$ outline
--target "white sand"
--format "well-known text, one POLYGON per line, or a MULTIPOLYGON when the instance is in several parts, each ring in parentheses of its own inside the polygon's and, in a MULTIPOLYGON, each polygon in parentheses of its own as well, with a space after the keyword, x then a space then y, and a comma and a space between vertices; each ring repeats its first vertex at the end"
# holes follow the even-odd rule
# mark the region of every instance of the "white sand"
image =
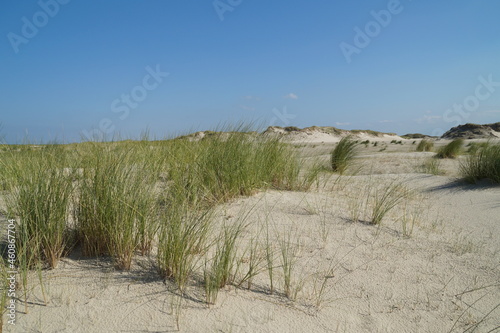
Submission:
MULTIPOLYGON (((266 221, 272 234, 279 238, 291 231, 292 241, 300 244, 291 287, 297 289, 297 297, 292 302, 283 295, 282 274, 276 269, 276 294, 269 295, 269 280, 265 270, 254 279, 251 289, 228 287, 221 291, 215 305, 208 307, 203 303, 204 290, 193 282, 184 298, 175 297, 171 283, 163 284, 154 268, 154 259, 138 257, 131 272, 114 271, 109 261, 83 258, 76 254, 62 260, 57 269, 44 272, 47 302, 45 306, 40 288, 35 289, 28 305, 29 314, 18 313, 16 327, 6 327, 6 332, 168 332, 177 330, 176 301, 181 300, 179 322, 181 332, 462 332, 489 332, 500 326, 500 187, 493 187, 486 184, 468 185, 456 182, 457 161, 449 162, 446 176, 434 176, 415 173, 415 166, 429 157, 429 153, 411 153, 409 144, 396 146, 400 153, 376 152, 378 148, 369 148, 358 161, 366 167, 357 175, 323 179, 319 188, 306 193, 269 191, 259 193, 252 197, 237 199, 220 209, 220 221, 234 222, 246 212, 252 210, 246 221, 250 224, 239 243, 241 256, 249 240, 257 235, 263 240, 266 221), (402 181, 416 193, 388 215, 379 227, 350 220, 354 204, 362 200, 366 184, 381 185, 388 184, 395 179, 402 181), (403 237, 401 218, 404 212, 415 217, 414 229, 409 237, 403 237), (326 289, 318 305, 319 288, 326 275, 326 289)), ((326 159, 329 146, 309 148, 308 156, 319 156, 326 159)), ((18 302, 18 311, 24 311, 24 305, 18 302)), ((276 240, 273 245, 277 251, 280 246, 276 240)))

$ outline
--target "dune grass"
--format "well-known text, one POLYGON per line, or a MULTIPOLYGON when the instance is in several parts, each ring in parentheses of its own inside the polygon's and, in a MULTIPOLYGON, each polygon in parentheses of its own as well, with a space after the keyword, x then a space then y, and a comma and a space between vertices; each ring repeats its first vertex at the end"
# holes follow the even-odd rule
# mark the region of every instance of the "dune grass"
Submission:
POLYGON ((419 171, 425 173, 435 175, 441 175, 445 172, 439 167, 441 167, 441 163, 439 159, 435 157, 431 157, 427 159, 426 159, 423 164, 419 166, 419 171))
POLYGON ((452 141, 445 146, 440 148, 438 151, 436 156, 439 158, 455 158, 462 152, 462 148, 464 141, 464 140, 459 138, 452 141))
POLYGON ((8 189, 11 195, 7 197, 8 215, 16 218, 18 222, 17 233, 17 245, 18 253, 26 256, 24 263, 30 267, 40 263, 54 269, 69 244, 71 239, 67 226, 67 220, 72 189, 71 178, 64 174, 64 168, 70 162, 66 153, 58 146, 48 146, 38 151, 30 152, 13 152, 3 161, 7 162, 3 166, 5 174, 9 183, 8 189))
POLYGON ((209 266, 207 261, 205 262, 204 281, 206 296, 206 304, 214 304, 217 298, 218 291, 225 286, 234 282, 235 272, 234 272, 236 256, 236 241, 245 228, 243 221, 240 221, 231 225, 224 225, 222 230, 215 243, 215 253, 209 266))
POLYGON ((157 263, 160 274, 163 278, 173 280, 182 292, 184 290, 199 258, 199 255, 205 253, 207 246, 207 239, 210 232, 211 224, 211 210, 194 209, 182 202, 177 202, 166 207, 159 232, 158 240, 157 263))
POLYGON ((350 136, 348 136, 341 139, 340 141, 334 149, 331 154, 331 166, 333 171, 343 174, 350 165, 356 154, 355 148, 357 144, 350 136))
MULTIPOLYGON (((315 168, 310 172, 303 169, 298 156, 291 146, 274 137, 268 137, 226 129, 226 133, 216 132, 198 141, 188 137, 169 140, 151 141, 144 138, 140 141, 102 142, 89 142, 67 145, 40 145, 3 151, 0 166, 0 183, 7 192, 8 215, 17 220, 19 234, 17 238, 18 258, 25 300, 27 296, 28 272, 33 269, 38 270, 40 278, 42 268, 55 268, 61 257, 78 247, 86 257, 108 256, 113 259, 115 268, 129 270, 136 255, 155 255, 160 278, 172 280, 182 292, 196 275, 197 263, 210 252, 214 256, 207 262, 204 282, 207 291, 207 302, 215 301, 218 289, 235 281, 235 242, 243 228, 228 225, 214 242, 208 239, 214 227, 213 208, 240 195, 251 195, 257 191, 269 188, 283 190, 307 190, 316 179, 318 172, 315 168)), ((251 286, 253 276, 261 271, 258 242, 254 241, 248 251, 252 259, 240 282, 251 286)))
MULTIPOLYGON (((291 229, 284 231, 283 236, 278 239, 280 252, 281 266, 283 276, 283 288, 285 296, 290 299, 294 299, 296 297, 293 286, 293 274, 296 267, 297 257, 300 246, 299 242, 292 238, 292 230, 291 229)), ((296 287, 295 291, 299 291, 296 287)))
POLYGON ((475 153, 480 149, 488 147, 490 144, 488 141, 486 142, 471 142, 467 145, 468 149, 468 151, 466 151, 470 154, 474 154, 475 153))
POLYGON ((132 258, 136 250, 141 248, 143 253, 148 251, 152 235, 148 235, 145 226, 154 230, 158 222, 154 207, 156 201, 153 181, 147 178, 153 176, 144 163, 134 163, 133 156, 135 152, 128 147, 116 147, 99 144, 94 144, 90 150, 90 154, 82 156, 82 164, 84 171, 83 178, 79 185, 79 192, 75 199, 75 216, 78 238, 82 245, 83 253, 88 256, 110 255, 114 258, 116 267, 120 269, 130 269, 132 258))
POLYGON ((408 195, 408 191, 401 181, 395 180, 381 187, 377 187, 374 189, 372 206, 370 219, 370 223, 378 225, 387 214, 391 210, 402 202, 408 195))
POLYGON ((432 151, 434 144, 432 141, 424 139, 422 139, 417 146, 416 151, 419 152, 425 152, 432 151))
POLYGON ((460 167, 460 171, 465 180, 469 182, 474 183, 481 179, 489 179, 495 183, 500 184, 500 144, 488 144, 477 148, 474 152, 467 156, 464 162, 461 163, 460 167))

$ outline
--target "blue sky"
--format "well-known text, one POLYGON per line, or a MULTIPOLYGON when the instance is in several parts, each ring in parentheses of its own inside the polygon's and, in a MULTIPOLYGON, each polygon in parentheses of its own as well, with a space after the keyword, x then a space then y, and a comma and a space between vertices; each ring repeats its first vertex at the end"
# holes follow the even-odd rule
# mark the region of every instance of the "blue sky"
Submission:
POLYGON ((118 133, 125 137, 136 137, 147 128, 156 138, 212 128, 222 124, 253 121, 260 126, 334 126, 346 129, 370 129, 404 134, 410 132, 440 134, 453 126, 466 122, 485 123, 500 121, 500 4, 497 0, 455 1, 396 0, 384 1, 314 1, 208 0, 204 1, 118 0, 94 1, 64 0, 17 1, 6 0, 1 3, 0 20, 0 121, 3 126, 1 132, 9 143, 20 142, 26 134, 34 141, 79 141, 83 133, 111 136, 118 133))

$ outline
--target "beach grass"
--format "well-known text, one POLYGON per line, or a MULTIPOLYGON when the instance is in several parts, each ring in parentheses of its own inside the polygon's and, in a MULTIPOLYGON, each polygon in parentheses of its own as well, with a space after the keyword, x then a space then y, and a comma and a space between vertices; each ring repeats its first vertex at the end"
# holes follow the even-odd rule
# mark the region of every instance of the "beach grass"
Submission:
POLYGON ((452 141, 439 149, 436 156, 439 158, 450 158, 452 159, 457 157, 462 151, 462 147, 464 143, 463 139, 459 138, 452 141))
POLYGON ((464 179, 469 182, 474 183, 481 179, 489 179, 495 183, 500 184, 500 144, 487 144, 479 147, 466 157, 465 161, 462 162, 460 166, 460 172, 464 179))
MULTIPOLYGON (((304 169, 296 150, 279 138, 270 136, 258 136, 239 127, 234 130, 215 131, 198 140, 188 137, 153 141, 146 135, 138 141, 129 140, 108 142, 90 141, 77 144, 23 145, 2 152, 0 180, 3 189, 8 193, 6 203, 8 216, 16 220, 19 235, 15 241, 18 252, 17 260, 26 302, 28 295, 28 274, 34 269, 41 278, 43 269, 56 267, 61 258, 78 248, 85 257, 109 257, 117 270, 131 270, 135 255, 155 256, 160 278, 173 281, 182 292, 195 276, 198 263, 210 253, 214 256, 206 259, 205 280, 208 302, 215 302, 218 289, 228 284, 234 284, 236 252, 236 241, 244 228, 242 224, 226 225, 215 240, 210 238, 214 230, 214 208, 239 196, 247 196, 266 189, 291 191, 308 189, 315 182, 319 172, 317 168, 304 169)), ((264 268, 259 264, 264 260, 256 238, 248 250, 251 261, 240 282, 251 286, 253 277, 264 268)))
POLYGON ((356 151, 355 148, 358 144, 350 137, 348 136, 341 139, 340 141, 331 153, 331 166, 333 171, 342 174, 346 171, 346 169, 350 166, 352 161, 356 155, 356 151))
POLYGON ((434 144, 432 141, 424 139, 422 139, 417 146, 416 151, 419 152, 428 152, 433 150, 434 144))

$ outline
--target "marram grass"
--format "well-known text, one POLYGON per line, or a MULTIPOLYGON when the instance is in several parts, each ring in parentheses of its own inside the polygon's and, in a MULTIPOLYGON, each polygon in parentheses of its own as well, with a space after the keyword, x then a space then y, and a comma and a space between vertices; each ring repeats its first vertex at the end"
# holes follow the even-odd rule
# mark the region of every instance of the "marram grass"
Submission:
POLYGON ((465 161, 461 163, 460 168, 461 173, 465 180, 469 182, 474 183, 481 179, 489 179, 495 183, 500 184, 500 144, 487 144, 480 147, 466 157, 465 161))
POLYGON ((334 149, 331 154, 331 166, 333 171, 342 174, 346 171, 347 168, 351 165, 352 161, 356 155, 356 151, 355 148, 357 144, 351 137, 347 136, 347 137, 342 138, 334 149))
MULTIPOLYGON (((213 226, 213 208, 237 196, 250 195, 261 189, 307 190, 316 179, 318 170, 306 171, 291 146, 277 138, 237 132, 214 133, 196 142, 188 138, 158 141, 88 142, 78 144, 43 146, 31 149, 12 149, 2 152, 0 182, 3 189, 9 192, 7 203, 9 216, 17 220, 19 235, 17 239, 18 265, 24 273, 32 269, 55 268, 61 257, 77 248, 81 249, 84 255, 91 257, 107 256, 113 259, 115 268, 130 270, 135 255, 155 255, 157 268, 161 277, 170 280, 183 290, 196 275, 199 261, 209 253, 214 254, 207 263, 205 274, 207 301, 215 300, 218 288, 235 282, 235 242, 242 229, 227 227, 216 241, 207 241, 213 226)), ((252 266, 242 280, 250 285, 257 268, 252 266)), ((27 273, 21 281, 26 292, 27 273)))

